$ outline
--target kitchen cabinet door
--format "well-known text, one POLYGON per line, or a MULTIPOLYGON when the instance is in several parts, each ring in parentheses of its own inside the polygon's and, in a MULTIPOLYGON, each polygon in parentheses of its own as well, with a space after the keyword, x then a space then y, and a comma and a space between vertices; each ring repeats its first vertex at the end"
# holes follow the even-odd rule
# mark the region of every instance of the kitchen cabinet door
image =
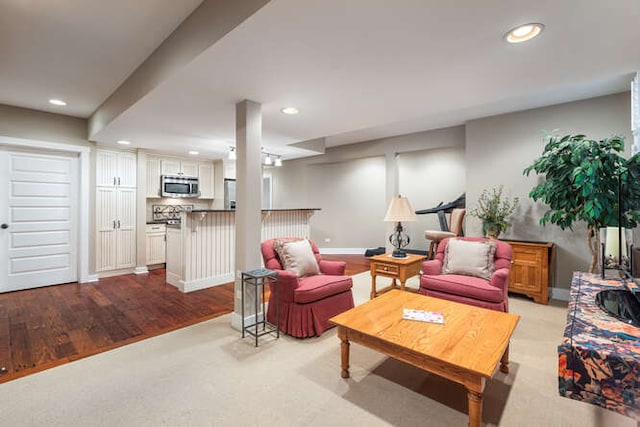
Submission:
POLYGON ((187 176, 194 177, 198 177, 198 162, 196 161, 187 161, 183 160, 182 162, 181 160, 181 167, 180 171, 182 175, 187 176))
POLYGON ((127 268, 136 266, 136 229, 135 225, 136 219, 136 193, 135 189, 119 188, 117 194, 117 227, 116 231, 117 239, 117 247, 116 268, 127 268))
POLYGON ((166 158, 161 159, 161 175, 180 175, 181 169, 180 160, 176 159, 166 158))
POLYGON ((200 198, 203 199, 214 199, 214 166, 212 162, 200 162, 198 166, 199 188, 201 193, 200 198))
POLYGON ((146 234, 146 265, 162 264, 166 262, 166 231, 148 231, 146 234))
POLYGON ((136 188, 137 162, 137 156, 135 153, 127 152, 119 152, 117 158, 117 182, 119 187, 136 188))
POLYGON ((147 170, 146 177, 147 191, 146 198, 157 198, 161 197, 161 161, 159 158, 147 157, 147 170))
POLYGON ((117 209, 116 206, 117 198, 116 194, 117 190, 115 187, 98 187, 96 190, 96 213, 95 217, 96 225, 96 272, 112 270, 116 268, 116 231, 117 227, 116 216, 117 209))
POLYGON ((97 150, 96 157, 96 186, 118 186, 130 188, 136 188, 136 183, 137 158, 136 153, 105 150, 97 150))
POLYGON ((118 162, 118 153, 114 151, 101 150, 97 150, 96 155, 96 186, 117 186, 118 162))

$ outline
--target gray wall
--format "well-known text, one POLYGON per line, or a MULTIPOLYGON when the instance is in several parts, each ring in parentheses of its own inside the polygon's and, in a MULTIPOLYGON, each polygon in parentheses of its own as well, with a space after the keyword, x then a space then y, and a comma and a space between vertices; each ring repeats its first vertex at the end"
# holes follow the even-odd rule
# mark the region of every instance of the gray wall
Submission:
MULTIPOLYGON (((321 248, 369 248, 385 245, 394 225, 382 222, 391 197, 399 193, 408 196, 415 210, 431 207, 442 201, 446 202, 458 196, 464 187, 464 126, 458 126, 344 146, 329 148, 325 155, 284 162, 284 167, 272 168, 274 208, 291 208, 310 207, 322 209, 312 218, 311 237, 321 248)), ((438 227, 437 221, 433 215, 419 217, 417 223, 406 223, 412 240, 411 248, 425 249, 424 227, 438 227)))
MULTIPOLYGON (((472 207, 483 189, 503 184, 507 194, 520 197, 520 207, 515 215, 512 228, 500 237, 554 242, 557 246, 555 287, 569 289, 573 271, 587 271, 590 255, 586 242, 586 229, 584 224, 577 225, 573 231, 563 231, 555 225, 540 226, 538 221, 546 209, 544 205, 532 202, 527 195, 540 178, 533 175, 527 177, 522 174, 523 170, 542 154, 544 146, 541 131, 558 129, 561 134, 582 133, 591 138, 599 139, 615 134, 626 136, 628 155, 632 142, 630 127, 630 92, 475 120, 467 123, 466 157, 467 175, 467 206, 472 207)), ((481 235, 481 225, 479 220, 468 217, 466 222, 468 235, 481 235)))
POLYGON ((16 107, 0 104, 0 135, 10 137, 81 145, 89 145, 87 138, 87 120, 73 117, 16 107))
MULTIPOLYGON (((590 256, 586 243, 586 227, 578 223, 573 231, 563 231, 552 224, 542 228, 538 222, 546 208, 540 204, 534 204, 527 195, 538 179, 534 176, 526 177, 521 172, 541 155, 544 145, 541 131, 558 129, 561 133, 583 133, 597 140, 617 133, 626 137, 628 155, 632 141, 630 127, 630 93, 618 94, 470 121, 467 125, 371 141, 328 149, 325 155, 285 162, 283 168, 274 168, 274 207, 317 207, 323 210, 312 221, 312 237, 322 247, 339 248, 374 247, 385 243, 390 230, 389 226, 381 222, 391 193, 398 192, 407 196, 415 210, 429 208, 442 201, 446 203, 466 191, 468 208, 474 207, 481 190, 503 184, 507 195, 520 197, 521 203, 513 219, 513 226, 501 237, 515 239, 555 242, 557 247, 554 287, 569 290, 572 271, 588 269, 590 256), (377 171, 370 186, 356 185, 352 187, 338 184, 339 178, 357 177, 361 180, 370 175, 352 169, 360 167, 373 168, 377 171), (368 206, 368 211, 356 209, 353 216, 344 208, 346 203, 350 206, 368 206), (333 239, 327 244, 322 240, 326 237, 333 239)), ((418 216, 418 222, 405 224, 412 239, 411 248, 426 249, 423 229, 439 229, 435 215, 418 216)), ((468 215, 465 219, 465 234, 472 236, 481 236, 480 220, 468 215)))
MULTIPOLYGON (((398 155, 397 160, 399 179, 399 192, 408 198, 414 210, 420 210, 434 207, 441 202, 447 203, 455 199, 465 192, 466 176, 465 153, 463 147, 452 147, 402 153, 398 155)), ((428 242, 424 236, 424 230, 441 230, 436 214, 417 215, 417 221, 403 224, 411 240, 409 248, 413 249, 428 250, 428 242)))

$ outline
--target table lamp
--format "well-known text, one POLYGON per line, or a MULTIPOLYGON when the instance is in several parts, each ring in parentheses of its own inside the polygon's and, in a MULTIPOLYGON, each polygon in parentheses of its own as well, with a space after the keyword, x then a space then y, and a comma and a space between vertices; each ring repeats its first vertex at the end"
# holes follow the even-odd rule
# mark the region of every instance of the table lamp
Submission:
POLYGON ((391 256, 398 259, 408 257, 403 249, 410 243, 410 238, 403 231, 402 221, 416 221, 416 216, 407 198, 400 195, 392 199, 384 219, 385 222, 397 222, 395 232, 389 236, 389 242, 395 249, 391 256))

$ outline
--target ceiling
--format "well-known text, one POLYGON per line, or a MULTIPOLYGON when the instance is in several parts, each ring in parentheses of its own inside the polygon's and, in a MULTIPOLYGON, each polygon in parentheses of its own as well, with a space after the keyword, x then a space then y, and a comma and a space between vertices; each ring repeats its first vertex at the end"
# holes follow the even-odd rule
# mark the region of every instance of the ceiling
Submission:
MULTIPOLYGON (((454 0, 446 2, 434 0, 328 0, 320 1, 272 0, 194 59, 186 63, 90 138, 109 145, 120 139, 132 140, 132 146, 181 154, 194 149, 210 159, 220 157, 235 140, 235 104, 247 98, 262 104, 263 144, 266 151, 292 158, 316 154, 290 145, 323 137, 328 147, 459 124, 475 118, 626 91, 634 73, 640 69, 640 4, 637 0, 595 1, 454 0), (504 33, 515 25, 539 21, 547 27, 537 39, 512 46, 503 40, 504 33), (279 112, 284 105, 300 108, 299 115, 288 116, 279 112)), ((0 103, 84 117, 89 117, 200 2, 192 0, 83 1, 0 0, 0 103), (47 99, 56 96, 69 101, 64 109, 47 105, 47 99)))

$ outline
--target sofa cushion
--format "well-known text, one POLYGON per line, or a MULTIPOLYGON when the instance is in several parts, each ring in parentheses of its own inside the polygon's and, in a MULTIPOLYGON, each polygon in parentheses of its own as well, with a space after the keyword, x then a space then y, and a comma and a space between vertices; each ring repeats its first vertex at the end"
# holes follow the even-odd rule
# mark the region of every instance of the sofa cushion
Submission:
POLYGON ((316 275, 300 279, 299 287, 294 290, 294 301, 297 303, 307 303, 315 301, 343 292, 350 290, 352 287, 352 278, 348 276, 316 275))
POLYGON ((448 294, 453 294, 474 299, 498 303, 504 300, 503 290, 491 285, 489 281, 481 278, 463 275, 449 274, 451 275, 426 275, 421 277, 420 282, 420 286, 425 289, 442 292, 448 294))
POLYGON ((274 242, 274 248, 278 254, 284 269, 295 273, 298 277, 302 277, 319 274, 320 272, 318 264, 310 243, 306 238, 301 240, 293 241, 278 240, 274 242))
POLYGON ((473 276, 489 280, 494 270, 494 257, 496 249, 495 243, 490 241, 468 241, 453 238, 448 240, 445 251, 442 270, 442 274, 453 274, 473 276))

